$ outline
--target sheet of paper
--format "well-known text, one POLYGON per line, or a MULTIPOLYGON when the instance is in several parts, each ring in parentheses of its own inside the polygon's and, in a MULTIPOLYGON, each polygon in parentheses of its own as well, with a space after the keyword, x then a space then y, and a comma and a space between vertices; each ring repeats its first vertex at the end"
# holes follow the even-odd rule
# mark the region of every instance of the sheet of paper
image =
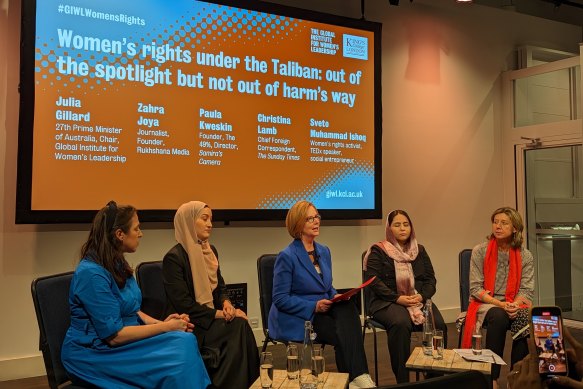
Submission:
POLYGON ((368 280, 359 286, 331 299, 332 302, 342 301, 343 300, 347 300, 354 295, 361 289, 369 285, 376 277, 375 275, 368 280))
POLYGON ((471 361, 482 362, 493 363, 501 365, 506 365, 503 359, 498 355, 492 351, 488 349, 483 349, 481 355, 474 355, 472 349, 454 349, 455 354, 456 353, 466 360, 471 361))

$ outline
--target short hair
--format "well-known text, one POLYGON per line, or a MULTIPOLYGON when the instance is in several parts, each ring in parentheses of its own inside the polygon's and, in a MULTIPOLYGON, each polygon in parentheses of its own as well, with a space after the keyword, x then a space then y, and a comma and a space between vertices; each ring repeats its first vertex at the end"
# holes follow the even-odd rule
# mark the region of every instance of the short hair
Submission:
POLYGON ((288 211, 286 218, 286 227, 290 235, 295 239, 299 239, 300 237, 306 222, 306 219, 309 208, 312 207, 317 210, 313 203, 305 200, 300 200, 293 205, 288 211))
MULTIPOLYGON (((492 213, 491 218, 492 224, 496 215, 500 214, 504 214, 508 216, 512 224, 512 226, 516 231, 512 234, 511 247, 514 248, 521 248, 523 241, 523 237, 522 233, 524 229, 524 225, 523 220, 521 216, 516 209, 509 207, 502 207, 497 209, 492 213)), ((490 234, 490 239, 494 238, 494 234, 490 234)))

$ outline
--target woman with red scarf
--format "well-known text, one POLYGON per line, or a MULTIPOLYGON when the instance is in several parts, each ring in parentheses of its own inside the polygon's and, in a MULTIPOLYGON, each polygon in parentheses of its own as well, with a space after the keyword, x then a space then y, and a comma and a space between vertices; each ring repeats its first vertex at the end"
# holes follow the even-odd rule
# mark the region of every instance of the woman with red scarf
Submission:
MULTIPOLYGON (((530 307, 534 294, 534 260, 531 253, 523 246, 523 222, 519 213, 514 208, 504 207, 494 211, 491 217, 492 231, 488 241, 477 245, 472 251, 470 270, 470 304, 467 312, 462 343, 463 348, 471 347, 472 329, 482 326, 487 328, 486 347, 501 356, 503 355, 506 333, 520 308, 530 307)), ((511 365, 528 355, 528 344, 525 337, 513 341, 511 357, 511 365)), ((496 389, 501 366, 494 364, 492 368, 492 378, 496 389)))
MULTIPOLYGON (((424 303, 436 293, 436 278, 429 256, 423 246, 417 243, 413 226, 408 214, 402 210, 394 210, 388 214, 386 226, 386 239, 371 246, 364 259, 363 266, 366 278, 377 277, 365 291, 369 302, 368 313, 388 330, 388 345, 392 369, 398 383, 409 382, 409 372, 404 365, 410 355, 411 332, 414 330, 421 331, 424 320, 422 310, 424 303)), ((445 347, 447 347, 447 327, 437 306, 433 303, 433 311, 436 328, 444 332, 445 347)))

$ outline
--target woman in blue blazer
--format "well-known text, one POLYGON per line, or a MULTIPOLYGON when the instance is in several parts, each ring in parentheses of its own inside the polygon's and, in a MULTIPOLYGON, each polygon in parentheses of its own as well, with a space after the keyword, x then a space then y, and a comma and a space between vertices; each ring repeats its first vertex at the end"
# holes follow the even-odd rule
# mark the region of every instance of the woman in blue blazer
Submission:
POLYGON ((351 380, 348 388, 371 388, 376 386, 368 373, 368 368, 361 333, 361 324, 355 304, 349 301, 332 303, 331 299, 338 294, 332 285, 332 271, 331 256, 329 248, 314 241, 319 234, 321 218, 313 204, 307 201, 299 201, 289 209, 286 219, 286 226, 294 241, 278 254, 274 267, 273 300, 268 321, 269 333, 273 338, 291 341, 301 341, 304 336, 304 321, 312 321, 317 341, 335 346, 337 368, 341 372, 348 372, 351 380))

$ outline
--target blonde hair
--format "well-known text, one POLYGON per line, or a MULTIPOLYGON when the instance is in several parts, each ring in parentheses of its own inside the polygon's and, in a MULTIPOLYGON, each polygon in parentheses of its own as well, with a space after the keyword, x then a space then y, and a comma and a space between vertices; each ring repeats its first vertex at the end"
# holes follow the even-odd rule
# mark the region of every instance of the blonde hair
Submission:
MULTIPOLYGON (((511 247, 516 248, 521 248, 523 243, 523 237, 522 233, 524 229, 524 224, 521 216, 518 211, 513 208, 509 207, 502 207, 497 209, 492 213, 491 218, 491 222, 493 223, 496 215, 500 214, 504 214, 508 216, 512 224, 512 226, 516 231, 513 232, 511 243, 511 247)), ((494 234, 490 234, 490 239, 494 238, 494 234)))
POLYGON ((306 222, 306 218, 310 207, 316 208, 313 203, 305 200, 300 200, 293 205, 289 210, 286 217, 286 227, 290 235, 295 239, 299 239, 300 237, 306 222))

